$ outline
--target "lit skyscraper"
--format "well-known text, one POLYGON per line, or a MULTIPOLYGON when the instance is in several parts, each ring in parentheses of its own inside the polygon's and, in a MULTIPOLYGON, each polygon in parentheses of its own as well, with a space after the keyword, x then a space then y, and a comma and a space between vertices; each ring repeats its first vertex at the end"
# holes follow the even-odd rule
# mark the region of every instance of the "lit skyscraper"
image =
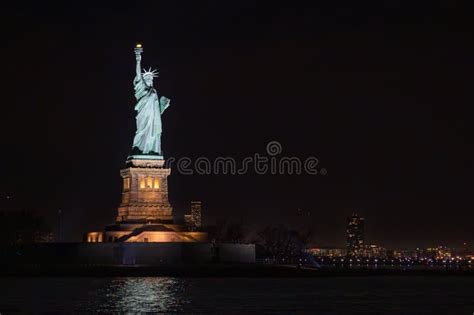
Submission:
POLYGON ((190 214, 186 214, 184 217, 185 221, 185 223, 191 231, 199 231, 201 228, 202 224, 202 220, 201 216, 202 208, 201 201, 191 201, 191 209, 190 214))
POLYGON ((347 251, 349 256, 363 256, 364 252, 364 218, 360 217, 356 214, 353 214, 348 220, 347 228, 346 233, 347 231, 347 251))

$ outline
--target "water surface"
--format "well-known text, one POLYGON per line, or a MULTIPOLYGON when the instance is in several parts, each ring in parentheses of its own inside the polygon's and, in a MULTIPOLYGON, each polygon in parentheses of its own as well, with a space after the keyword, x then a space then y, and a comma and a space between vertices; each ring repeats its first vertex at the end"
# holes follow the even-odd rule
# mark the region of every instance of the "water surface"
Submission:
POLYGON ((12 277, 0 278, 0 314, 20 312, 105 312, 177 312, 241 314, 246 313, 277 313, 290 314, 313 313, 345 314, 350 313, 402 313, 417 314, 421 313, 472 314, 474 310, 474 277, 446 276, 377 276, 373 277, 328 277, 301 279, 275 278, 177 278, 155 277, 91 278, 31 277, 31 278, 12 277))

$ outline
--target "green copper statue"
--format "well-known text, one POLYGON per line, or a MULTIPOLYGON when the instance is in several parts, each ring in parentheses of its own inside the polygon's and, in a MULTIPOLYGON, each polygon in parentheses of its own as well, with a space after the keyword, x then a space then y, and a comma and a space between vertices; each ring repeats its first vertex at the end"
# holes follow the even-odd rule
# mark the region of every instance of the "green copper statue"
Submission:
POLYGON ((170 104, 170 100, 163 96, 159 97, 157 90, 153 88, 153 79, 158 76, 157 70, 141 70, 141 55, 143 51, 141 44, 137 44, 135 49, 136 61, 136 76, 133 81, 135 93, 135 97, 137 101, 135 108, 137 112, 136 121, 137 128, 133 144, 133 156, 147 155, 149 158, 154 156, 162 159, 161 142, 162 125, 161 116, 166 109, 170 104))

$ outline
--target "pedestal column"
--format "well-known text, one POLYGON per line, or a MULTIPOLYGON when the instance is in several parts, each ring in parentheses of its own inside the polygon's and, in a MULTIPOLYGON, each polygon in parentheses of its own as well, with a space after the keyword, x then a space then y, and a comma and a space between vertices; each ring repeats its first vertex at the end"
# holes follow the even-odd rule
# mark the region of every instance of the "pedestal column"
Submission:
POLYGON ((151 159, 147 160, 132 159, 127 162, 127 168, 121 170, 120 173, 123 179, 123 186, 122 201, 118 209, 117 223, 173 223, 173 219, 172 208, 168 199, 168 180, 171 170, 164 167, 164 160, 155 160, 151 159))

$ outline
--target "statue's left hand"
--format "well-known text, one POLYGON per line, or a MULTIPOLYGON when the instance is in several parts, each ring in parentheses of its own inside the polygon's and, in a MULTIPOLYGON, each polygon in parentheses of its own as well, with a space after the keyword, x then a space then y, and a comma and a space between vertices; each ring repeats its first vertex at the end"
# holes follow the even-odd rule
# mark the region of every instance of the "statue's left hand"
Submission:
POLYGON ((170 105, 170 99, 166 97, 162 96, 161 96, 159 101, 160 103, 160 107, 161 111, 159 112, 163 113, 170 105))

